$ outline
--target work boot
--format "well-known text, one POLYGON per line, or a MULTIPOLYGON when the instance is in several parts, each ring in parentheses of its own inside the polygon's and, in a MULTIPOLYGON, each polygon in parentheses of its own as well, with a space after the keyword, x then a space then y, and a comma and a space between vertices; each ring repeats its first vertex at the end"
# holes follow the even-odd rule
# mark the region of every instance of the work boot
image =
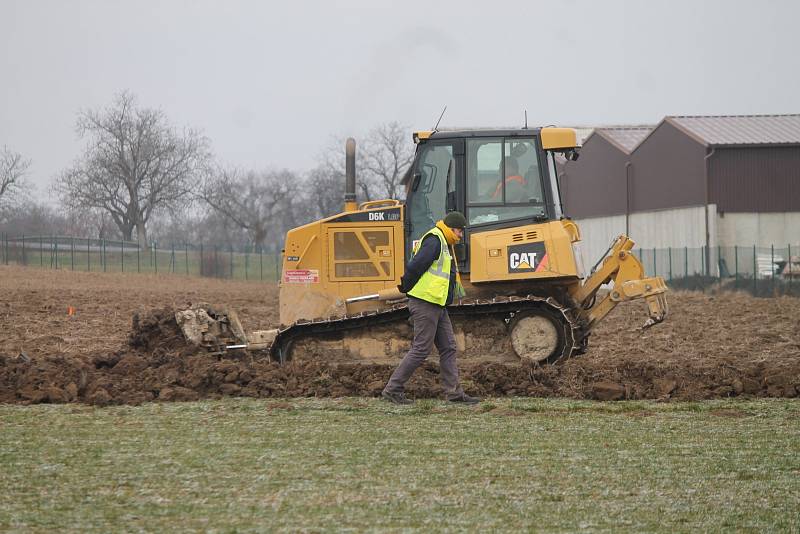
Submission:
POLYGON ((478 398, 470 396, 462 392, 461 394, 455 397, 448 398, 448 401, 454 403, 460 403, 468 405, 472 405, 477 404, 482 400, 478 398))
POLYGON ((404 393, 394 393, 384 390, 381 395, 383 399, 394 404, 401 405, 406 405, 413 404, 413 400, 407 398, 404 393))

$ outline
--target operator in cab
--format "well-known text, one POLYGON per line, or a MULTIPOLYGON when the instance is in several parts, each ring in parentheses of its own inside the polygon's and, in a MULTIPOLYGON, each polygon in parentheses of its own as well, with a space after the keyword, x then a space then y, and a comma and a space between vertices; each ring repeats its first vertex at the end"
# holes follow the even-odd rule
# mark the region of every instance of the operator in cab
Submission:
POLYGON ((476 404, 480 399, 466 395, 460 384, 456 358, 457 350, 453 329, 446 306, 465 295, 452 247, 463 238, 466 219, 460 212, 450 212, 422 237, 414 246, 412 259, 407 265, 398 289, 408 295, 408 304, 414 331, 414 337, 410 349, 390 378, 382 393, 383 399, 396 404, 410 404, 414 402, 405 396, 405 385, 415 371, 427 359, 434 344, 440 355, 440 366, 441 380, 448 400, 455 403, 476 404))

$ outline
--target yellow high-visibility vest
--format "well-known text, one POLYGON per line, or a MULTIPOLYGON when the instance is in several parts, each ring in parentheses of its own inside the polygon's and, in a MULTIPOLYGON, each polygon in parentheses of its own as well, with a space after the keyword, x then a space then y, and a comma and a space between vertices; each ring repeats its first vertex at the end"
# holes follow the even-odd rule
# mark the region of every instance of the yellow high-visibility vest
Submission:
POLYGON ((446 240, 440 228, 434 227, 423 235, 421 239, 415 245, 412 252, 415 256, 423 241, 427 236, 432 234, 438 237, 441 246, 440 255, 422 275, 415 285, 407 294, 416 298, 442 306, 446 303, 450 281, 451 264, 452 260, 446 240))

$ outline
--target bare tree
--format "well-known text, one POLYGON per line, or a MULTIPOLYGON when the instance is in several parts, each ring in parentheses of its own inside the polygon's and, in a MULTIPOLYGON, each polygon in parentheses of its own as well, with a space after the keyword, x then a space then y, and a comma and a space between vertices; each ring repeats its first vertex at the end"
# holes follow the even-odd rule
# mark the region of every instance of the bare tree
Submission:
POLYGON ((96 209, 80 209, 66 212, 65 228, 68 234, 88 237, 100 239, 120 239, 122 236, 116 225, 107 211, 96 209))
POLYGON ((0 212, 0 231, 20 236, 47 235, 58 235, 65 226, 65 218, 61 212, 48 204, 27 198, 24 198, 7 206, 0 212))
MULTIPOLYGON (((380 124, 370 130, 366 137, 360 141, 357 150, 357 184, 360 201, 388 198, 401 199, 404 192, 401 182, 405 172, 413 161, 414 148, 408 128, 395 121, 380 124)), ((329 178, 338 177, 344 182, 345 144, 344 139, 336 139, 320 154, 320 164, 317 170, 326 173, 329 178)))
POLYGON ((269 237, 278 242, 286 229, 297 225, 298 219, 295 209, 295 203, 300 191, 299 176, 288 170, 255 172, 232 169, 218 170, 215 176, 207 181, 201 191, 201 199, 217 212, 247 232, 253 245, 263 247, 269 237))
POLYGON ((328 165, 321 164, 306 175, 305 182, 307 213, 303 213, 309 221, 330 216, 342 211, 344 200, 345 180, 343 172, 328 165))
POLYGON ((79 135, 87 140, 84 155, 57 178, 55 188, 64 204, 71 209, 98 209, 107 213, 118 227, 124 239, 132 239, 134 228, 141 247, 147 247, 147 223, 156 210, 181 209, 191 201, 195 183, 208 166, 210 156, 207 139, 197 131, 186 129, 180 132, 173 128, 161 110, 137 107, 135 96, 128 92, 122 92, 116 96, 111 106, 105 109, 80 112, 76 124, 79 135))
POLYGON ((364 183, 373 184, 381 198, 399 199, 403 191, 401 180, 414 158, 414 148, 408 128, 395 121, 381 124, 372 129, 368 134, 359 153, 359 169, 364 183))
POLYGON ((26 186, 24 179, 32 161, 23 158, 21 154, 13 151, 4 146, 0 152, 0 206, 21 192, 26 186))

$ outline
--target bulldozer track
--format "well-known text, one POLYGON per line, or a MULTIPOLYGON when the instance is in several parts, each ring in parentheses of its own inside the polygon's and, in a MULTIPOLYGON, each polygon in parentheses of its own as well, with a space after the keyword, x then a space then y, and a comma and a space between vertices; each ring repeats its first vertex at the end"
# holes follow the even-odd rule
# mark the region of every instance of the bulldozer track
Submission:
MULTIPOLYGON (((447 307, 450 317, 481 320, 490 317, 500 318, 509 326, 518 315, 528 313, 543 313, 552 318, 557 325, 560 346, 543 363, 553 363, 585 352, 587 337, 582 326, 575 318, 571 309, 562 305, 552 297, 542 297, 530 295, 524 297, 518 296, 500 296, 490 299, 463 299, 457 304, 447 307)), ((269 350, 271 359, 284 363, 290 358, 292 344, 298 340, 389 324, 407 320, 410 314, 406 302, 382 310, 368 311, 346 316, 299 321, 279 331, 269 350)))

